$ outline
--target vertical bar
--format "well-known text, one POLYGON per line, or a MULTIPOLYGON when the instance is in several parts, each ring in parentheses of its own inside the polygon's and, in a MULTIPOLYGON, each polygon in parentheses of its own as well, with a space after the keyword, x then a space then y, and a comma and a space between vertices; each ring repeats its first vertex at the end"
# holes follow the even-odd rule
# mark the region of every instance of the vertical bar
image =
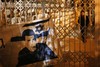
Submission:
MULTIPOLYGON (((79 27, 80 29, 79 28, 80 32, 80 35, 79 40, 80 38, 79 42, 78 47, 79 45, 79 53, 83 52, 81 50, 81 44, 82 46, 81 42, 82 38, 81 36, 82 36, 81 32, 81 28, 79 27)), ((81 59, 79 62, 79 67, 81 67, 81 59)), ((78 18, 80 22, 82 20, 78 18)), ((81 6, 79 3, 79 8, 81 6)), ((79 24, 79 26, 82 26, 80 24, 79 24)), ((81 58, 81 56, 78 57, 81 58)), ((80 2, 82 3, 81 0, 80 2)), ((80 12, 80 11, 79 10, 79 12, 80 12)), ((79 16, 80 16, 80 15, 79 14, 79 16)))
MULTIPOLYGON (((13 8, 10 7, 10 22, 8 24, 12 23, 11 22, 11 9, 13 8)), ((9 4, 10 2, 10 6, 12 3, 11 2, 11 0, 10 0, 9 4)))
MULTIPOLYGON (((84 5, 85 15, 85 39, 86 41, 87 34, 86 33, 87 33, 86 29, 87 31, 86 26, 86 18, 87 20, 86 15, 86 10, 87 12, 86 6, 87 8, 86 4, 86 0, 85 0, 84 5)), ((84 59, 85 61, 86 56, 85 53, 87 52, 86 49, 86 43, 84 46, 84 59)), ((86 62, 84 61, 84 67, 86 67, 86 62)))
MULTIPOLYGON (((74 46, 73 50, 74 58, 76 59, 78 57, 75 57, 76 55, 75 42, 76 44, 75 39, 75 34, 74 36, 75 30, 75 28, 74 30, 72 26, 72 30, 74 31, 73 35, 74 39, 73 37, 74 42, 73 45, 74 43, 73 48, 74 46)), ((71 8, 73 8, 74 15, 73 20, 74 18, 74 21, 76 21, 75 17, 75 2, 76 1, 72 0, 71 5, 71 8), (74 4, 74 6, 72 6, 73 2, 74 4)), ((78 62, 74 60, 73 62, 74 66, 75 67, 77 66, 75 64, 78 62)), ((75 25, 76 22, 74 22, 74 27, 75 25)))
POLYGON ((6 15, 7 4, 6 0, 5 1, 5 20, 6 22, 5 23, 7 27, 7 13, 6 15))
MULTIPOLYGON (((65 35, 66 31, 64 29, 65 21, 65 2, 63 1, 62 0, 59 4, 60 7, 58 8, 60 8, 62 12, 61 11, 62 15, 62 21, 63 25, 62 30, 64 30, 64 31, 63 34, 64 32, 63 37, 64 39, 62 40, 64 47, 63 49, 62 47, 62 52, 63 50, 62 55, 62 59, 64 59, 66 55, 63 57, 63 54, 66 54, 63 52, 66 52, 66 48, 65 50, 66 46, 65 43, 66 45, 65 41, 66 42, 66 36, 65 35), (61 8, 61 4, 64 4, 63 8, 62 6, 61 8), (63 22, 63 20, 64 20, 64 21, 63 22), (65 37, 64 37, 64 36, 65 36, 65 37)), ((66 62, 64 60, 63 66, 65 67, 66 66, 66 62)))
MULTIPOLYGON (((68 12, 68 16, 69 14, 68 19, 69 20, 68 23, 69 27, 70 27, 70 17, 69 12, 70 12, 69 8, 67 8, 68 12)), ((71 53, 70 46, 71 45, 70 42, 70 34, 69 37, 69 55, 71 53)), ((71 58, 69 61, 69 67, 71 67, 71 66, 70 62, 71 64, 71 58)), ((68 28, 68 34, 70 31, 68 28)), ((68 7, 69 7, 69 6, 68 5, 68 7)))
MULTIPOLYGON (((27 21, 27 10, 26 5, 24 10, 25 14, 25 24, 27 21)), ((24 0, 24 6, 25 4, 27 0, 24 0)))

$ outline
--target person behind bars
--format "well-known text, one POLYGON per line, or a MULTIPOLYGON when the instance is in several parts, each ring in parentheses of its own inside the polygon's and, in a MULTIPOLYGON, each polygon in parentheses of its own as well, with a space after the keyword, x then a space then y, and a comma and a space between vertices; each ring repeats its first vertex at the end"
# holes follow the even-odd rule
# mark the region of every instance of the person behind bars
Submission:
POLYGON ((89 17, 85 15, 85 14, 84 10, 82 10, 79 17, 78 22, 80 24, 81 36, 83 43, 87 42, 86 41, 87 30, 89 23, 89 17))

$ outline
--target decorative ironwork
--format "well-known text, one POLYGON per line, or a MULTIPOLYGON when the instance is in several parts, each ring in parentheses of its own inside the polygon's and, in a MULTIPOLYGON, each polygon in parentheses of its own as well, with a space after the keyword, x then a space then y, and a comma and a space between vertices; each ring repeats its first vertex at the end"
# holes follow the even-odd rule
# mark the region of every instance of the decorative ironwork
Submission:
POLYGON ((24 2, 21 0, 17 1, 16 0, 15 7, 16 9, 21 11, 22 10, 24 9, 24 2))
POLYGON ((76 63, 79 62, 88 62, 88 58, 90 54, 87 52, 80 52, 82 51, 76 52, 72 52, 68 51, 70 52, 64 52, 62 57, 62 61, 67 62, 71 62, 71 61, 76 63))
MULTIPOLYGON (((89 15, 89 22, 90 20, 89 30, 87 34, 90 40, 91 39, 90 35, 94 36, 94 32, 93 34, 95 27, 95 1, 93 0, 13 0, 13 3, 12 0, 3 2, 0 0, 0 17, 1 23, 0 21, 0 26, 3 25, 8 25, 6 26, 17 24, 15 25, 27 23, 33 22, 32 21, 37 19, 42 18, 41 15, 46 14, 50 15, 50 20, 46 26, 51 26, 52 28, 53 34, 48 37, 47 42, 52 49, 53 50, 55 50, 56 54, 59 55, 60 55, 60 59, 62 59, 62 61, 69 62, 77 63, 78 61, 79 63, 81 62, 85 63, 88 62, 87 57, 91 56, 89 51, 86 51, 86 45, 83 46, 80 39, 82 38, 80 36, 84 35, 86 31, 81 34, 80 34, 81 32, 79 27, 81 27, 82 26, 78 24, 78 20, 81 10, 84 10, 85 14, 85 16, 89 15), (82 52, 81 47, 85 49, 82 52), (71 45, 73 45, 73 49, 70 48, 72 48, 71 45), (78 49, 80 50, 76 51, 74 51, 78 49), (74 40, 77 39, 79 40, 74 40), (52 47, 51 45, 52 43, 52 47)), ((85 27, 86 29, 85 25, 82 29, 82 31, 85 27)), ((38 28, 37 30, 39 31, 38 28)))

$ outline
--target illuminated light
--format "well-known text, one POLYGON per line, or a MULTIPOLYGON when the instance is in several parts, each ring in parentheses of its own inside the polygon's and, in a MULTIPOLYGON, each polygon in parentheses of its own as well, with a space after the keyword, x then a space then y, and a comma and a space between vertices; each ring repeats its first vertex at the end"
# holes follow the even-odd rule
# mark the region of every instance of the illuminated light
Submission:
POLYGON ((61 7, 64 7, 64 4, 62 2, 61 7))
POLYGON ((66 0, 62 0, 63 4, 65 1, 66 0))
POLYGON ((60 46, 63 47, 64 46, 64 42, 60 41, 60 46))
POLYGON ((55 19, 52 19, 53 23, 55 19))
POLYGON ((33 11, 30 9, 29 8, 28 13, 31 13, 33 11))
POLYGON ((49 4, 45 4, 47 8, 48 6, 49 8, 49 4))
POLYGON ((51 4, 51 7, 54 7, 54 4, 51 4))
POLYGON ((38 4, 38 7, 41 7, 41 4, 38 4))
POLYGON ((33 6, 36 7, 37 7, 36 3, 33 3, 33 6))
POLYGON ((49 9, 47 9, 47 12, 49 12, 49 9))
POLYGON ((56 4, 56 7, 59 7, 59 4, 56 4))
POLYGON ((36 10, 32 9, 32 13, 33 12, 36 10))

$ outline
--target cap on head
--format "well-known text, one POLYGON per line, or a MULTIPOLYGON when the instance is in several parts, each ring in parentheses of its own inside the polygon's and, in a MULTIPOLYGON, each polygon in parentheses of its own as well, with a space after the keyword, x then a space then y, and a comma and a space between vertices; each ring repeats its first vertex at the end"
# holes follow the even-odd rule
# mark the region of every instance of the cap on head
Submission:
POLYGON ((23 31, 22 36, 22 37, 35 35, 33 30, 31 29, 27 29, 23 31))

